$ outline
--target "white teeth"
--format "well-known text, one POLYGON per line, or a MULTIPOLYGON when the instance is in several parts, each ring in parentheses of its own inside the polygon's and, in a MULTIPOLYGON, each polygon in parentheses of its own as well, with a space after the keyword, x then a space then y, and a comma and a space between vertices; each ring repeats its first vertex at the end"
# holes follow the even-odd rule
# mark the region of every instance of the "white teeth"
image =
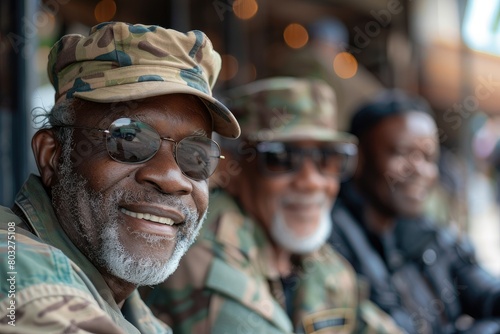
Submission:
POLYGON ((135 218, 143 219, 163 224, 172 226, 175 222, 173 220, 169 218, 156 216, 148 213, 137 213, 121 208, 120 211, 125 214, 135 218))

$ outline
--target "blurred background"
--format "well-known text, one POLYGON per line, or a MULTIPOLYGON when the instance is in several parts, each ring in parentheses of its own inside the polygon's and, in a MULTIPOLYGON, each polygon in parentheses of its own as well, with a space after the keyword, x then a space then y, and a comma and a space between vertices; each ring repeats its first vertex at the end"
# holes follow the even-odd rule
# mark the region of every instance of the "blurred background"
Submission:
POLYGON ((204 31, 222 56, 223 66, 215 92, 257 79, 275 75, 309 75, 323 78, 336 90, 339 104, 339 127, 346 129, 350 113, 360 104, 383 88, 398 88, 424 96, 433 108, 439 129, 441 181, 429 203, 429 212, 461 233, 470 234, 477 248, 480 262, 500 276, 500 144, 500 26, 500 0, 268 0, 144 0, 140 1, 106 0, 0 0, 0 204, 10 206, 17 191, 29 174, 37 171, 30 148, 31 135, 37 130, 33 118, 38 110, 52 108, 54 92, 46 74, 47 56, 51 47, 63 34, 76 33, 87 35, 90 27, 101 22, 117 20, 132 23, 155 24, 183 31, 198 29, 204 31))

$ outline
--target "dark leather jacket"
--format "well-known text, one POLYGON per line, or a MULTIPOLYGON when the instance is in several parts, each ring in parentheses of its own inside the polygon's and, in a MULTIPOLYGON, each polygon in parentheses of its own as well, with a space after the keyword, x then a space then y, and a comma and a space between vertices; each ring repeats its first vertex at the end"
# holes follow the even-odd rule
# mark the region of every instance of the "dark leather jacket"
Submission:
POLYGON ((345 183, 332 212, 334 228, 329 240, 332 246, 337 250, 351 263, 362 279, 366 280, 370 287, 370 299, 393 317, 399 325, 409 333, 479 333, 483 334, 500 333, 500 279, 493 277, 477 264, 473 248, 468 241, 455 235, 448 230, 436 226, 424 217, 413 219, 400 219, 391 231, 381 236, 373 234, 366 229, 363 220, 363 200, 350 183, 345 183))

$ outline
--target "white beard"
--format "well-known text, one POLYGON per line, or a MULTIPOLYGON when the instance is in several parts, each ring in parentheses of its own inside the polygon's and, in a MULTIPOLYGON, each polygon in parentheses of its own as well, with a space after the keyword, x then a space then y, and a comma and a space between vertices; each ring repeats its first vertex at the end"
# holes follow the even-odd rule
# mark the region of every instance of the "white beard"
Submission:
MULTIPOLYGON (((206 216, 206 211, 202 218, 198 224, 191 224, 186 233, 189 237, 180 238, 178 234, 175 248, 171 257, 166 263, 162 263, 151 258, 138 257, 127 252, 120 241, 118 233, 118 224, 113 224, 107 225, 102 232, 102 239, 101 250, 99 254, 101 259, 106 265, 109 271, 114 275, 128 282, 138 285, 155 285, 163 282, 176 270, 181 259, 193 242, 199 231, 206 216)), ((135 233, 139 242, 145 242, 151 245, 160 244, 168 238, 151 235, 144 233, 135 233)), ((161 252, 162 248, 158 246, 158 251, 161 252)))
POLYGON ((285 222, 282 212, 278 211, 273 218, 271 225, 271 236, 278 246, 294 254, 306 254, 314 251, 320 248, 327 241, 332 229, 332 222, 329 209, 325 208, 321 214, 319 225, 313 233, 304 237, 297 237, 293 230, 289 228, 285 222))

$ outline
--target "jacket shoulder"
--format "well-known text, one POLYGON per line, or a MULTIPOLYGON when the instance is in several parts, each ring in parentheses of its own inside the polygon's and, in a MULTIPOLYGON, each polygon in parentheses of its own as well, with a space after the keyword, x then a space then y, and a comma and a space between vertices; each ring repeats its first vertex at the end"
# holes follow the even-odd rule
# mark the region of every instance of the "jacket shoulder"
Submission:
MULTIPOLYGON (((15 229, 15 224, 5 229, 0 229, 0 253, 9 255, 4 259, 0 260, 0 267, 3 272, 14 272, 17 274, 16 289, 21 290, 28 287, 42 284, 45 285, 64 285, 76 287, 84 291, 88 291, 86 285, 81 278, 83 273, 62 251, 52 246, 45 243, 33 235, 15 229)), ((0 298, 4 298, 7 293, 5 284, 0 287, 0 298)))

